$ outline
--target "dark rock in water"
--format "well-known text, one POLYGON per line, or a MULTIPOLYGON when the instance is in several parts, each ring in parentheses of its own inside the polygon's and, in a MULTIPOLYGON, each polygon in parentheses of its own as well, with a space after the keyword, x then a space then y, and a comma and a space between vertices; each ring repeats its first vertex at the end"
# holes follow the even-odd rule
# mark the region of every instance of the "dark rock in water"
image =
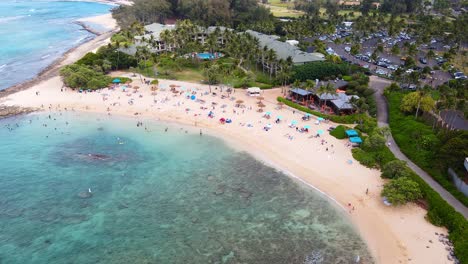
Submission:
POLYGON ((97 128, 98 131, 103 131, 105 129, 102 127, 97 128))
POLYGON ((46 244, 52 244, 52 241, 48 239, 47 239, 43 242, 46 244))
POLYGON ((90 192, 88 191, 84 191, 82 193, 81 191, 78 195, 80 198, 85 199, 90 198, 94 195, 90 192))
POLYGON ((110 158, 110 156, 102 154, 88 154, 88 158, 89 157, 94 160, 105 160, 110 158))
POLYGON ((214 193, 216 195, 220 195, 224 194, 225 190, 225 187, 222 185, 220 185, 214 193))
POLYGON ((0 105, 0 119, 23 114, 27 114, 38 110, 39 109, 31 108, 26 108, 15 106, 6 106, 0 105))
POLYGON ((198 218, 194 217, 191 219, 192 224, 193 223, 196 223, 200 220, 198 218))
POLYGON ((81 203, 80 204, 80 208, 86 208, 90 206, 91 205, 87 202, 83 202, 81 203))
POLYGON ((250 198, 253 194, 253 193, 243 188, 240 188, 236 190, 239 192, 241 197, 246 199, 250 198))

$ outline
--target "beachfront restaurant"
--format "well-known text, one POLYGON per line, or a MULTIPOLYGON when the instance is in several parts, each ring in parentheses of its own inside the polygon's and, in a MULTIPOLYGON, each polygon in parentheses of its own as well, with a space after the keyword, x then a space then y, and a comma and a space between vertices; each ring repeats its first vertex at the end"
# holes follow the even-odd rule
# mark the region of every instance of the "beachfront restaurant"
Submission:
POLYGON ((351 99, 354 98, 358 99, 359 97, 355 95, 347 95, 343 92, 339 92, 335 94, 328 93, 318 94, 315 95, 317 101, 331 107, 336 114, 349 114, 353 112, 354 111, 354 107, 351 102, 351 99))
POLYGON ((305 90, 300 88, 294 88, 289 91, 289 99, 294 102, 301 104, 306 105, 307 102, 313 99, 313 93, 310 91, 305 90))
POLYGON ((355 109, 352 103, 351 104, 351 99, 354 98, 358 99, 359 97, 355 95, 347 95, 343 93, 338 93, 338 98, 330 101, 332 109, 333 109, 335 113, 340 114, 351 114, 353 113, 355 109))

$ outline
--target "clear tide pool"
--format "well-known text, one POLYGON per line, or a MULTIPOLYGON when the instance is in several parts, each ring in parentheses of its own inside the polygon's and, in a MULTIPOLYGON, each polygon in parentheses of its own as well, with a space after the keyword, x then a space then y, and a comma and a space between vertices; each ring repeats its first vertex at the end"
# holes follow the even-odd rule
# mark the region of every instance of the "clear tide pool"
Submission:
POLYGON ((257 161, 247 154, 232 149, 215 137, 199 135, 198 130, 188 131, 180 126, 145 122, 143 127, 136 127, 136 120, 111 118, 104 116, 71 113, 54 114, 49 118, 48 114, 37 114, 0 120, 0 249, 0 263, 269 263, 355 263, 356 256, 360 255, 361 263, 373 263, 365 245, 341 211, 314 190, 257 161))
POLYGON ((89 32, 83 31, 81 27, 73 23, 76 19, 108 13, 112 6, 97 3, 69 1, 37 0, 1 0, 0 5, 0 74, 2 78, 0 85, 0 90, 34 77, 42 70, 68 50, 80 44, 89 38, 94 37, 89 32))

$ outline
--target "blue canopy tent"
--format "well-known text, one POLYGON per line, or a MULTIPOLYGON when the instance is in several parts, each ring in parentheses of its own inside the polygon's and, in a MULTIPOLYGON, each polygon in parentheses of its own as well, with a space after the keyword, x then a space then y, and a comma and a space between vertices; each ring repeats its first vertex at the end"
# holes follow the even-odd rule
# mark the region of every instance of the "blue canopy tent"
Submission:
POLYGON ((350 137, 349 140, 351 143, 356 143, 360 144, 362 143, 362 139, 360 137, 356 136, 354 137, 350 137))
POLYGON ((118 78, 117 78, 113 80, 112 83, 121 83, 121 80, 118 78))
POLYGON ((345 132, 348 137, 355 137, 359 136, 357 132, 358 131, 352 130, 346 130, 345 132))

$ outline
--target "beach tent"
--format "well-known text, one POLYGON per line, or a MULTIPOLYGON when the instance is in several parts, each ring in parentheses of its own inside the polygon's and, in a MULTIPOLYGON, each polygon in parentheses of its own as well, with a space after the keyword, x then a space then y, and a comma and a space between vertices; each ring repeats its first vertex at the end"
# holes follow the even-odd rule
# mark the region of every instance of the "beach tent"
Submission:
POLYGON ((251 96, 259 96, 260 94, 261 89, 258 87, 250 87, 252 88, 248 88, 247 91, 248 95, 251 96))
POLYGON ((346 130, 345 132, 348 137, 355 137, 359 136, 357 132, 358 131, 352 130, 346 130))
POLYGON ((121 83, 121 80, 118 78, 115 79, 111 82, 116 83, 121 83))
POLYGON ((358 144, 362 143, 362 139, 360 137, 356 136, 354 137, 350 137, 349 140, 351 143, 358 143, 358 144))

